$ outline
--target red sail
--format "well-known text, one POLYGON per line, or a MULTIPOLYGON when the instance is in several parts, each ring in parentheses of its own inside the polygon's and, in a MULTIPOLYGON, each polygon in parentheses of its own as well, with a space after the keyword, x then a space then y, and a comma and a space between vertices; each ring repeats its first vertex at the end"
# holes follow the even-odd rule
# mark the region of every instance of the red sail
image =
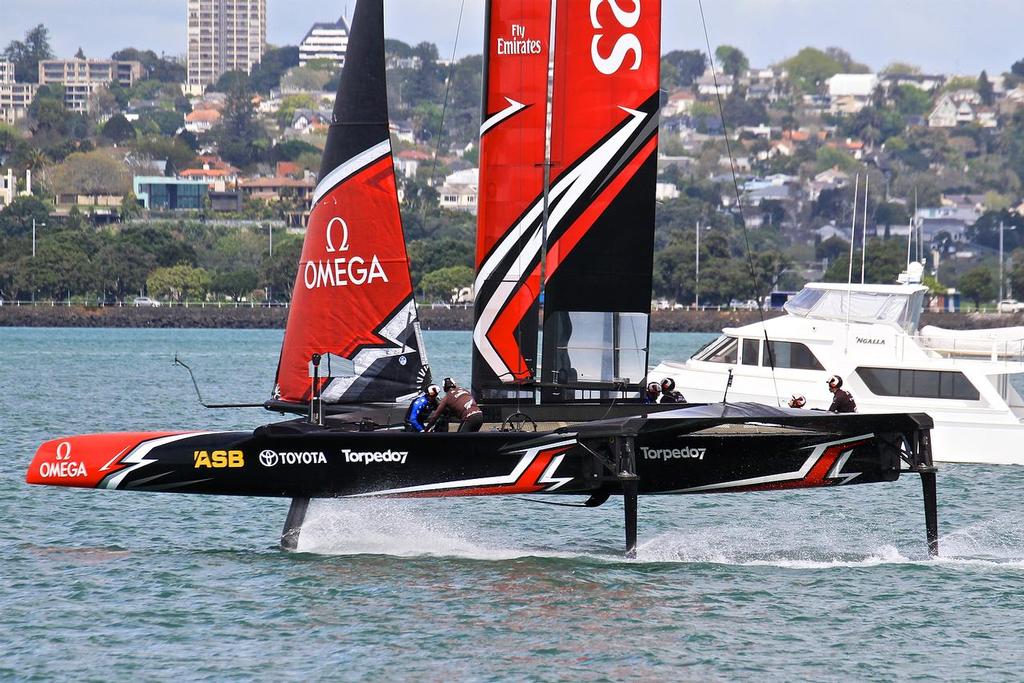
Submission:
POLYGON ((477 250, 476 308, 474 336, 473 384, 478 396, 506 395, 493 390, 533 376, 537 357, 537 290, 524 282, 535 261, 528 252, 538 250, 543 189, 551 1, 547 0, 488 0, 485 30, 484 100, 481 130, 477 250))
POLYGON ((328 359, 321 367, 323 400, 330 402, 389 401, 414 392, 425 368, 399 208, 389 137, 386 94, 382 0, 360 0, 355 10, 346 61, 336 101, 295 284, 274 392, 285 402, 306 402, 312 393, 308 364, 315 353, 328 359))
POLYGON ((550 212, 545 273, 543 380, 580 387, 591 383, 598 391, 560 390, 545 392, 546 401, 608 397, 599 391, 600 384, 639 387, 645 378, 653 254, 660 64, 660 0, 557 0, 552 110, 550 212))

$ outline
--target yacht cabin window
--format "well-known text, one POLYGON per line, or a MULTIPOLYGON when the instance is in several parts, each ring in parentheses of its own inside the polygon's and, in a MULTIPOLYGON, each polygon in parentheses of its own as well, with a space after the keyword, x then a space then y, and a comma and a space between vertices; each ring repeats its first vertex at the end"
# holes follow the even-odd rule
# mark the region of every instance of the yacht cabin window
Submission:
POLYGON ((728 364, 736 364, 738 356, 739 343, 737 338, 729 337, 723 337, 707 349, 698 360, 709 362, 728 364))
POLYGON ((802 343, 779 341, 771 341, 769 347, 765 348, 761 358, 763 366, 770 366, 774 361, 774 367, 780 369, 796 369, 825 371, 823 367, 808 347, 802 343), (769 358, 769 348, 771 353, 769 358))
POLYGON ((742 354, 741 361, 742 365, 755 366, 759 365, 759 355, 760 339, 744 339, 742 345, 742 354))
POLYGON ((961 372, 949 371, 909 370, 890 368, 859 367, 856 371, 870 391, 879 396, 972 400, 977 401, 980 397, 979 391, 961 372))

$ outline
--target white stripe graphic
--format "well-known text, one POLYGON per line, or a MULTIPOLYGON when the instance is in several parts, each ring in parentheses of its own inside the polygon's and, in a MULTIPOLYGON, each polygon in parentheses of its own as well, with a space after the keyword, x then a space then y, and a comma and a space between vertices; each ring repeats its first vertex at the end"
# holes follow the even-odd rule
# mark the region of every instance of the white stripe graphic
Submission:
MULTIPOLYGON (((453 481, 391 489, 353 495, 344 497, 353 498, 372 497, 410 493, 479 487, 507 485, 515 483, 541 452, 564 446, 576 445, 575 438, 565 440, 533 448, 525 451, 523 456, 509 475, 453 481)), ((571 478, 552 479, 552 476, 565 455, 560 455, 555 458, 538 479, 538 483, 552 483, 556 485, 544 490, 552 490, 570 482, 571 478)))
POLYGON ((391 152, 390 140, 385 140, 351 158, 331 171, 320 181, 315 189, 312 205, 315 206, 328 192, 354 173, 373 162, 383 157, 391 152))
POLYGON ((526 108, 527 105, 505 96, 506 101, 509 103, 509 106, 492 116, 483 122, 480 128, 480 135, 482 136, 489 130, 503 121, 526 108))
MULTIPOLYGON (((473 333, 474 342, 481 355, 501 381, 512 382, 514 378, 486 336, 496 318, 519 287, 519 281, 527 268, 531 268, 534 259, 539 254, 543 237, 539 220, 544 209, 538 201, 506 236, 481 266, 475 281, 475 290, 479 292, 484 282, 491 279, 496 268, 515 246, 526 229, 531 229, 527 245, 501 279, 501 283, 483 307, 473 333)), ((593 152, 570 172, 553 185, 549 192, 549 234, 556 231, 593 181, 607 165, 629 142, 634 133, 642 126, 647 115, 642 112, 624 107, 619 107, 633 118, 618 132, 593 152)))
MULTIPOLYGON (((846 438, 809 447, 813 449, 811 454, 798 471, 765 476, 670 491, 666 493, 682 493, 706 491, 756 485, 770 483, 802 480, 829 447, 872 438, 875 436, 872 432, 858 437, 846 438)), ((852 451, 844 454, 846 458, 840 457, 835 466, 826 474, 826 478, 839 478, 838 472, 852 453, 852 451)), ((862 473, 857 473, 844 480, 844 484, 862 473)))
POLYGON ((157 460, 145 458, 154 448, 177 441, 192 437, 215 433, 216 432, 190 432, 188 433, 180 434, 163 437, 144 442, 131 451, 119 464, 131 463, 132 466, 119 472, 102 482, 101 487, 108 489, 117 489, 129 473, 157 460))

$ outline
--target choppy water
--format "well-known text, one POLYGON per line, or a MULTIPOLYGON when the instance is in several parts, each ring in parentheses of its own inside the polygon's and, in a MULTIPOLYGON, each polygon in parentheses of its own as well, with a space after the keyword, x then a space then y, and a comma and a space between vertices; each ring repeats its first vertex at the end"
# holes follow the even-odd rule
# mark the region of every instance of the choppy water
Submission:
MULTIPOLYGON (((894 484, 821 491, 642 499, 639 559, 622 560, 621 503, 590 510, 543 507, 505 499, 319 503, 302 538, 307 552, 287 555, 276 548, 288 501, 51 489, 25 486, 24 470, 40 441, 63 434, 124 429, 253 427, 270 417, 258 410, 205 411, 194 400, 186 373, 170 364, 176 351, 193 364, 210 401, 261 399, 268 391, 282 334, 274 331, 0 329, 0 377, 5 394, 0 419, 0 515, 7 540, 0 552, 0 679, 25 680, 357 680, 763 679, 768 680, 930 679, 1021 680, 1024 670, 1024 467, 945 466, 939 476, 942 558, 926 559, 919 482, 907 477, 894 484)), ((468 333, 427 333, 436 374, 468 377, 468 333)), ((653 335, 654 358, 687 356, 708 335, 653 335)))

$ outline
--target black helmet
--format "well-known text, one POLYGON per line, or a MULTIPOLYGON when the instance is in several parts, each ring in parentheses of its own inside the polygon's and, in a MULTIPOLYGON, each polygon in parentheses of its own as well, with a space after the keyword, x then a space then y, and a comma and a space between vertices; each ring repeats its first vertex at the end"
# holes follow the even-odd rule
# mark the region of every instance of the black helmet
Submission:
POLYGON ((444 379, 443 384, 444 391, 447 392, 457 387, 456 381, 449 377, 444 379))
POLYGON ((843 381, 841 377, 837 375, 832 375, 829 379, 827 383, 830 386, 828 387, 837 389, 842 387, 843 381))
POLYGON ((664 378, 661 383, 661 387, 663 391, 674 391, 675 387, 675 381, 671 378, 664 378))

